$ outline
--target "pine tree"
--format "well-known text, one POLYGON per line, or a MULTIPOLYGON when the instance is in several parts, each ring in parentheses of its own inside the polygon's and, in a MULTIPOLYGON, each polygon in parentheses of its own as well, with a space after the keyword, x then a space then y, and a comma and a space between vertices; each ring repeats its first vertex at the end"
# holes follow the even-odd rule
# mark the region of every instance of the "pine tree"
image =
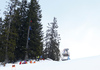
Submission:
POLYGON ((18 0, 10 0, 8 7, 6 12, 4 22, 4 26, 3 24, 4 27, 2 35, 2 38, 4 38, 4 40, 2 40, 5 50, 5 62, 11 61, 10 62, 14 61, 15 57, 14 53, 16 45, 16 40, 18 35, 16 31, 17 31, 16 26, 16 21, 15 14, 16 8, 18 4, 18 0), (8 11, 8 12, 7 13, 7 11, 8 11))
MULTIPOLYGON (((29 26, 28 24, 29 28, 26 29, 29 29, 30 33, 29 31, 29 37, 26 39, 30 39, 28 41, 28 45, 26 46, 27 52, 26 56, 29 56, 27 57, 32 58, 42 54, 42 50, 43 46, 42 39, 43 34, 42 33, 42 25, 40 21, 41 21, 41 16, 42 18, 41 13, 40 6, 39 5, 37 1, 38 0, 31 0, 31 2, 29 4, 28 16, 29 22, 29 26)), ((28 37, 28 34, 27 35, 28 37)))
POLYGON ((48 30, 46 31, 45 44, 46 47, 44 51, 44 55, 46 58, 50 58, 54 60, 58 61, 60 56, 59 44, 60 42, 59 43, 60 37, 60 36, 57 31, 58 26, 57 23, 56 18, 54 18, 53 23, 49 24, 48 25, 48 30))
POLYGON ((28 8, 27 4, 27 0, 22 0, 22 1, 19 8, 17 10, 16 14, 16 18, 18 23, 17 28, 18 37, 17 42, 17 46, 15 50, 15 51, 16 60, 22 59, 23 61, 25 57, 26 47, 27 33, 28 24, 30 23, 28 23, 29 19, 28 21, 27 8, 28 8))

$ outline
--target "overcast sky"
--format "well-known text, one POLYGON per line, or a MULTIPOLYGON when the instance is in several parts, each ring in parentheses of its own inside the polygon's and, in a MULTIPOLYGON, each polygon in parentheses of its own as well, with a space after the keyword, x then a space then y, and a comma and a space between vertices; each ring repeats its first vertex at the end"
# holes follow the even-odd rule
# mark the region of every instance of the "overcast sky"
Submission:
MULTIPOLYGON (((46 31, 47 23, 49 23, 53 22, 53 18, 56 17, 57 19, 58 27, 59 25, 58 31, 60 35, 61 39, 60 44, 60 50, 63 50, 65 48, 69 48, 70 55, 71 59, 81 58, 85 57, 92 56, 100 55, 100 0, 39 0, 39 3, 41 7, 42 13, 42 21, 41 21, 43 25, 44 29, 43 27, 44 32, 46 31)), ((0 17, 3 16, 2 13, 4 10, 5 4, 5 0, 2 0, 0 3, 0 9, 3 11, 0 11, 0 17)))

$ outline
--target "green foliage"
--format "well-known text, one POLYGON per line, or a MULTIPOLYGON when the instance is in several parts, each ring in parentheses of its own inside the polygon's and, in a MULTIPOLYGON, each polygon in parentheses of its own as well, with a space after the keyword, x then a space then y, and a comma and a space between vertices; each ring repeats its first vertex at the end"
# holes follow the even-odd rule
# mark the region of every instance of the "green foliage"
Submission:
POLYGON ((8 7, 6 12, 5 15, 4 23, 3 26, 2 35, 0 35, 0 59, 1 57, 0 61, 4 61, 5 59, 5 62, 11 61, 10 62, 19 60, 21 60, 19 59, 24 60, 26 55, 26 52, 28 52, 28 55, 29 59, 35 57, 39 55, 42 55, 43 45, 42 39, 43 41, 42 25, 40 21, 41 21, 41 16, 42 18, 40 7, 37 1, 38 0, 31 0, 28 4, 27 0, 21 0, 23 1, 17 0, 10 0, 10 1, 7 7, 8 7), (31 29, 33 30, 30 30, 29 35, 30 40, 28 40, 28 48, 26 48, 27 39, 29 26, 31 26, 31 29), (32 21, 30 24, 30 20, 32 21))
POLYGON ((16 25, 18 36, 16 44, 17 43, 15 50, 15 60, 19 60, 20 59, 24 60, 25 54, 26 49, 25 51, 26 47, 27 34, 28 22, 28 21, 27 17, 26 19, 27 13, 27 9, 26 11, 27 5, 27 1, 26 0, 22 0, 21 5, 20 3, 20 8, 17 9, 15 14, 16 16, 16 20, 17 24, 16 25))
POLYGON ((3 62, 5 58, 4 54, 5 56, 5 52, 4 49, 5 51, 4 44, 3 45, 4 41, 2 40, 6 39, 1 35, 0 36, 0 63, 2 60, 3 62))
POLYGON ((34 58, 31 56, 37 57, 35 56, 42 55, 42 46, 43 48, 42 38, 43 34, 42 33, 42 24, 40 23, 41 19, 41 12, 40 7, 37 1, 38 0, 31 0, 31 2, 29 4, 29 10, 28 11, 29 19, 31 19, 32 23, 31 21, 30 25, 32 29, 31 31, 30 29, 30 36, 29 34, 30 39, 29 44, 29 52, 30 50, 29 56, 30 58, 34 58))

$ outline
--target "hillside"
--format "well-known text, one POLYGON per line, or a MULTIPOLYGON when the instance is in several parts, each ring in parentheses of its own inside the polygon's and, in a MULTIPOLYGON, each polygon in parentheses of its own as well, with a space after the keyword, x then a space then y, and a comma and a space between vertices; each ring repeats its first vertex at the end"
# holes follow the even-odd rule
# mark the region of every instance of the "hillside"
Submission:
POLYGON ((17 63, 16 62, 15 67, 12 67, 13 64, 6 64, 5 68, 4 66, 0 66, 0 70, 100 70, 100 56, 93 56, 95 57, 90 57, 78 59, 65 61, 60 61, 56 62, 58 61, 46 60, 38 61, 38 62, 30 64, 29 62, 26 64, 19 65, 19 63, 17 63))

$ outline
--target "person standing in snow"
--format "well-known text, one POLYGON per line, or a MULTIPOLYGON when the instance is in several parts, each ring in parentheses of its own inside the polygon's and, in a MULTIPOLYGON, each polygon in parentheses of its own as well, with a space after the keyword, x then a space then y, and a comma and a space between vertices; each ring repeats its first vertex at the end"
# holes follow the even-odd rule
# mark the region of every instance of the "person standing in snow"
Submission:
POLYGON ((42 54, 40 57, 41 61, 42 59, 42 54))
POLYGON ((38 62, 40 58, 39 57, 38 55, 37 58, 38 62))
POLYGON ((20 61, 19 65, 21 65, 23 63, 20 61))

